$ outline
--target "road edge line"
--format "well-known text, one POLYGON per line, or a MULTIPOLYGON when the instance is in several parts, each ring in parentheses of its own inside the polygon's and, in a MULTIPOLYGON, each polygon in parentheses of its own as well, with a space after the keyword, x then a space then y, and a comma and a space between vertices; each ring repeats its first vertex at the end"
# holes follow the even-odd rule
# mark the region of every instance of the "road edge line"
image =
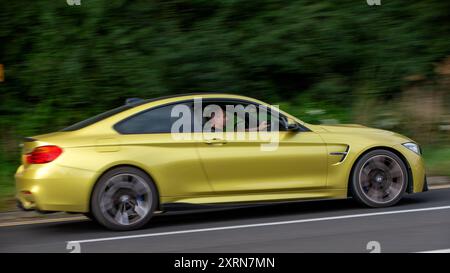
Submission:
POLYGON ((413 209, 403 210, 389 211, 370 213, 335 216, 316 218, 294 220, 274 222, 261 223, 242 225, 226 226, 209 228, 174 231, 155 233, 140 234, 124 236, 108 237, 94 239, 78 240, 67 241, 67 244, 76 244, 109 241, 128 239, 132 239, 150 237, 173 235, 179 234, 194 233, 212 231, 226 230, 246 228, 259 227, 281 225, 314 222, 332 220, 349 219, 354 218, 369 217, 383 215, 388 215, 406 213, 418 212, 435 210, 439 210, 450 209, 450 206, 440 206, 438 207, 434 207, 413 209))

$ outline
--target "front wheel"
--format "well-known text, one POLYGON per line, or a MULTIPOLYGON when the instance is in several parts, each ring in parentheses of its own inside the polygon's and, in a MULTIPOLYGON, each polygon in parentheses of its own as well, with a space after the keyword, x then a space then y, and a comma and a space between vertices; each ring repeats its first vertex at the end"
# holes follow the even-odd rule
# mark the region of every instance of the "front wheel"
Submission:
POLYGON ((131 230, 139 228, 146 224, 152 216, 157 204, 156 188, 148 175, 141 170, 129 167, 119 167, 104 174, 100 179, 96 185, 91 200, 91 209, 93 217, 101 224, 106 227, 113 230, 131 230))
POLYGON ((402 197, 407 187, 408 179, 408 173, 404 162, 395 153, 385 150, 375 150, 366 154, 359 159, 354 169, 350 185, 353 196, 358 202, 370 207, 387 207, 396 204, 402 197))

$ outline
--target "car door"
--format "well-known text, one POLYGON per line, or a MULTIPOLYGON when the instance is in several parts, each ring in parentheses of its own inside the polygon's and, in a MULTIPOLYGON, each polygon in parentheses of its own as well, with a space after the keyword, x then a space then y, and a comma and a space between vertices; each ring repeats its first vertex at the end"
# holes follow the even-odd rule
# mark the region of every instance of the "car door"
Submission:
POLYGON ((158 187, 159 193, 163 198, 176 196, 181 197, 194 196, 200 194, 212 194, 212 189, 204 173, 196 148, 199 141, 192 132, 192 121, 191 114, 193 105, 192 101, 179 102, 155 106, 135 114, 116 124, 113 128, 120 134, 118 138, 121 146, 120 152, 125 164, 141 166, 151 175, 158 187), (185 114, 188 119, 187 128, 182 128, 178 131, 173 131, 175 122, 179 122, 185 114), (179 107, 187 111, 173 111, 179 107))
MULTIPOLYGON (((326 184, 327 166, 326 147, 320 136, 314 132, 307 130, 293 132, 284 130, 283 124, 278 131, 268 132, 269 137, 255 139, 249 135, 256 133, 247 131, 241 132, 234 130, 233 134, 241 133, 241 139, 235 136, 231 137, 225 133, 210 133, 204 136, 203 142, 199 143, 198 150, 206 175, 216 193, 264 193, 288 191, 296 192, 303 190, 324 188, 326 184), (278 141, 276 149, 267 149, 263 148, 268 144, 268 139, 278 141), (246 137, 242 140, 242 134, 246 137)), ((203 104, 204 109, 210 104, 244 104, 244 107, 251 103, 240 101, 241 102, 222 100, 211 100, 203 104)))

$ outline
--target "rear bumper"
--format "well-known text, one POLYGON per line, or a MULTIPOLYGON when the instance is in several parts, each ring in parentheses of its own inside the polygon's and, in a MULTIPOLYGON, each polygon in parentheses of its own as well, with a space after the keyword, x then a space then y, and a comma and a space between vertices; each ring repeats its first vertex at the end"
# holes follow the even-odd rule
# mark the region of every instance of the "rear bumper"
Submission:
POLYGON ((19 207, 25 210, 50 211, 85 212, 89 211, 89 202, 91 190, 96 173, 91 171, 65 167, 50 163, 52 164, 32 165, 25 167, 23 165, 19 167, 15 175, 16 185, 16 198, 19 207))
POLYGON ((16 203, 17 208, 18 208, 24 211, 32 211, 35 209, 31 208, 27 209, 24 205, 24 203, 20 201, 17 198, 16 203))

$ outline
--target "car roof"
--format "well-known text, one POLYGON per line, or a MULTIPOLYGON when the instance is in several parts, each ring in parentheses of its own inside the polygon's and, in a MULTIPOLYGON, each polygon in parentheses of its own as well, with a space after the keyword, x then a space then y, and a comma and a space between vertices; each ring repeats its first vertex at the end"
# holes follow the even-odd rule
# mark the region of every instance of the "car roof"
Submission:
POLYGON ((228 93, 210 92, 199 92, 195 93, 187 93, 168 95, 150 99, 144 99, 140 101, 136 102, 136 105, 141 105, 149 103, 167 99, 180 98, 186 97, 203 96, 220 97, 222 96, 232 98, 238 98, 250 100, 254 101, 258 101, 257 100, 253 98, 235 94, 228 93))
MULTIPOLYGON (((202 92, 200 93, 191 93, 177 94, 148 99, 142 99, 144 100, 137 99, 133 102, 127 103, 117 108, 79 122, 62 130, 64 132, 77 131, 81 129, 92 130, 92 132, 97 132, 97 130, 110 130, 114 124, 122 120, 142 111, 146 111, 154 107, 157 107, 161 105, 175 103, 195 99, 200 97, 207 99, 223 99, 238 100, 260 104, 268 107, 272 107, 271 105, 257 99, 245 96, 235 94, 214 92, 202 92)), ((295 120, 301 124, 305 124, 304 122, 275 106, 279 112, 286 116, 295 120)))
POLYGON ((150 99, 143 99, 133 98, 134 101, 100 114, 79 122, 65 128, 60 131, 66 132, 78 130, 89 126, 114 116, 119 116, 123 114, 132 114, 138 112, 147 108, 149 104, 157 103, 157 104, 161 101, 177 102, 178 100, 189 99, 193 99, 197 97, 220 98, 238 99, 262 103, 264 103, 253 98, 232 94, 221 93, 215 92, 204 92, 200 93, 191 93, 168 95, 150 99))

